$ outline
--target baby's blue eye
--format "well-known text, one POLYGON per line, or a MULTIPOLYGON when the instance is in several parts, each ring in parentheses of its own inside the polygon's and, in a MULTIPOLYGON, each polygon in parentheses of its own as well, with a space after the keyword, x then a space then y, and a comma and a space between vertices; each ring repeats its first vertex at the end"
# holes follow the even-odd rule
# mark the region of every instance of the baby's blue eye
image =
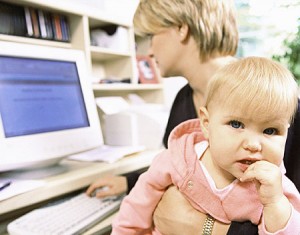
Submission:
POLYGON ((239 129, 237 128, 242 128, 243 126, 244 125, 240 122, 235 120, 233 120, 229 122, 229 125, 233 127, 234 128, 239 129))
POLYGON ((268 128, 264 130, 263 133, 269 135, 274 135, 278 134, 278 130, 275 128, 268 128))

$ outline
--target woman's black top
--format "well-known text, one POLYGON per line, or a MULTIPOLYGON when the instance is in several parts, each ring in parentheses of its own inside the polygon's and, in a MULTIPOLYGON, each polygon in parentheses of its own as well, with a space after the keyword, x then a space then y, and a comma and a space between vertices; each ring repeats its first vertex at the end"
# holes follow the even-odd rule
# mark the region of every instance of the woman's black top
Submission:
MULTIPOLYGON (((197 118, 197 114, 194 106, 193 97, 193 91, 191 87, 187 84, 179 91, 173 103, 170 113, 164 137, 163 138, 163 143, 166 148, 168 145, 168 138, 170 134, 174 127, 183 122, 190 119, 197 118)), ((292 180, 300 192, 300 143, 296 143, 300 141, 300 111, 299 106, 293 123, 289 129, 284 158, 284 162, 287 171, 286 176, 292 180)), ((228 231, 227 235, 243 235, 243 234, 247 235, 258 234, 258 228, 250 222, 232 222, 228 231)), ((140 174, 136 172, 131 173, 126 175, 129 189, 128 192, 132 189, 140 174)))

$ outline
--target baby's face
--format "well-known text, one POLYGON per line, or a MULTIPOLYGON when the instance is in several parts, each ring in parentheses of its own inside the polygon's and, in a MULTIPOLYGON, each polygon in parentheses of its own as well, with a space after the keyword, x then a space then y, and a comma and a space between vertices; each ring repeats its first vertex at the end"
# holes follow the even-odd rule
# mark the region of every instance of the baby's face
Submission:
POLYGON ((247 116, 247 113, 240 111, 238 107, 234 109, 221 105, 214 104, 208 108, 209 117, 208 128, 208 137, 211 155, 211 156, 218 172, 231 180, 242 177, 241 176, 248 166, 257 161, 264 160, 279 166, 282 162, 289 124, 288 118, 284 117, 280 114, 269 119, 268 115, 252 114, 247 116))

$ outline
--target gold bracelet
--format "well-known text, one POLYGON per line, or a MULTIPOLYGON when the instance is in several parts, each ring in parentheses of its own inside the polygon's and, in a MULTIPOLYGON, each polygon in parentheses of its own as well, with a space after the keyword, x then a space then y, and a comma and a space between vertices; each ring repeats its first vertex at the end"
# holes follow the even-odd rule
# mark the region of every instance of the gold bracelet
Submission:
POLYGON ((207 216, 204 223, 202 233, 202 235, 211 235, 213 230, 213 226, 215 221, 215 219, 209 215, 207 215, 207 216))

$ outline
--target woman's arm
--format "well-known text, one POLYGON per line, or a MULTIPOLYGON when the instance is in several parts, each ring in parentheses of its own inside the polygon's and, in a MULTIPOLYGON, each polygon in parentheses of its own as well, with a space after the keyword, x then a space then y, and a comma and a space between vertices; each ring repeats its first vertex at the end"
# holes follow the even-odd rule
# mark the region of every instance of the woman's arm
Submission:
MULTIPOLYGON (((175 186, 171 186, 165 193, 162 198, 155 210, 153 218, 154 219, 154 223, 158 230, 163 234, 181 235, 184 234, 201 234, 203 227, 205 221, 208 216, 194 209, 190 204, 178 190, 175 186)), ((233 222, 230 224, 225 224, 215 220, 212 231, 212 235, 224 235, 222 234, 234 235, 238 234, 257 235, 258 233, 258 227, 250 222, 233 222)))
POLYGON ((135 185, 140 175, 145 172, 148 168, 149 167, 145 168, 124 174, 124 177, 126 177, 127 185, 127 194, 129 194, 132 189, 135 185))
POLYGON ((86 194, 90 196, 95 192, 96 192, 95 196, 99 198, 110 196, 119 195, 125 193, 129 194, 129 193, 134 186, 138 179, 141 174, 147 170, 147 168, 137 170, 126 174, 122 176, 110 176, 102 177, 95 181, 90 185, 86 191, 86 194), (96 190, 103 187, 107 188, 105 189, 107 190, 96 190))
MULTIPOLYGON (((162 234, 171 234, 175 235, 190 234, 201 234, 207 215, 196 210, 190 204, 178 190, 175 186, 171 186, 164 194, 161 200, 155 210, 153 218, 155 226, 162 234)), ((213 235, 226 235, 230 225, 215 221, 212 232, 213 235)))

